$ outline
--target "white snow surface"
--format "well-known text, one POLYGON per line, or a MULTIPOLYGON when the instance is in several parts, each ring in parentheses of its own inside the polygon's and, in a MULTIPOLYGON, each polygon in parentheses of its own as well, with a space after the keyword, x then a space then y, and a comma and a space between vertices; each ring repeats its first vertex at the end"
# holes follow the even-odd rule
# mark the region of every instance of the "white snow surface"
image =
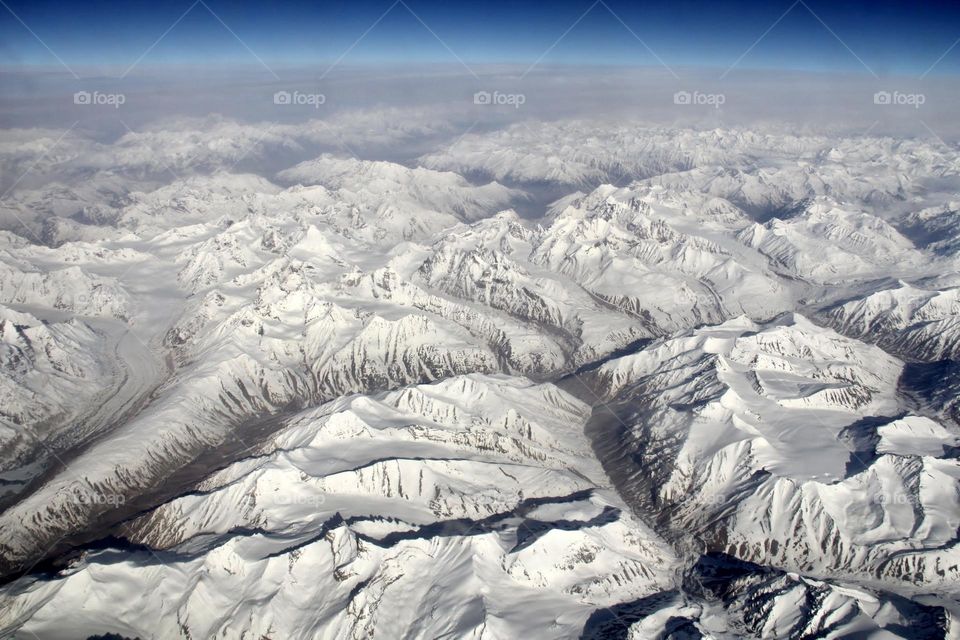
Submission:
POLYGON ((681 617, 709 638, 858 634, 896 638, 905 622, 940 618, 904 612, 902 600, 960 612, 957 534, 960 523, 960 427, 936 399, 960 388, 953 365, 960 354, 960 250, 954 185, 960 166, 956 150, 931 142, 578 121, 536 122, 459 135, 414 160, 356 159, 343 151, 342 139, 386 146, 453 134, 449 123, 429 112, 413 119, 386 108, 295 124, 243 123, 226 118, 180 119, 103 143, 73 132, 48 156, 56 131, 7 131, 0 142, 1 166, 37 172, 0 204, 0 565, 13 579, 0 589, 0 633, 60 639, 107 633, 146 638, 577 637, 606 612, 651 598, 651 611, 622 625, 636 638, 661 637, 681 617), (688 577, 705 549, 770 569, 735 582, 723 603, 690 591, 688 577), (904 392, 905 374, 933 366, 932 388, 904 392), (244 166, 275 157, 296 159, 261 175, 244 166), (51 572, 27 571, 48 554, 61 560, 51 572), (550 203, 536 200, 544 184, 564 194, 550 203))

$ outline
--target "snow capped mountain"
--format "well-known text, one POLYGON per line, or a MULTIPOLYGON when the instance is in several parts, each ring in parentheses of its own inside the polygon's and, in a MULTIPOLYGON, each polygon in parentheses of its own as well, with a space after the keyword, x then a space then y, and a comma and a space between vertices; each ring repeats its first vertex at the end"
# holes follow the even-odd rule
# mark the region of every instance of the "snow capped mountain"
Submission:
POLYGON ((732 314, 743 312, 765 318, 789 307, 790 293, 769 269, 741 262, 733 252, 708 235, 681 231, 686 225, 673 226, 673 210, 666 215, 658 206, 656 210, 644 199, 629 197, 631 193, 619 194, 610 187, 601 187, 587 197, 573 202, 564 210, 556 213, 534 254, 533 260, 571 278, 605 301, 641 318, 656 333, 672 332, 680 327, 721 321, 732 314))
POLYGON ((954 452, 960 433, 955 425, 906 414, 896 391, 904 364, 880 350, 822 328, 797 315, 762 326, 742 318, 661 341, 635 354, 614 359, 583 376, 584 383, 602 398, 607 412, 595 414, 589 432, 607 470, 628 502, 655 516, 669 535, 751 562, 764 561, 800 573, 869 582, 876 579, 919 588, 935 583, 945 599, 953 599, 957 561, 955 539, 960 513, 960 477, 954 452))
POLYGON ((36 152, 51 132, 11 132, 0 144, 3 167, 35 162, 38 172, 4 201, 0 253, 0 635, 222 638, 407 637, 540 638, 957 637, 960 453, 960 274, 955 250, 956 205, 943 195, 960 165, 954 151, 921 141, 567 121, 518 124, 430 143, 455 132, 446 120, 381 109, 274 127, 215 117, 128 132, 111 143, 71 135, 53 160, 36 152), (432 150, 403 164, 396 146, 415 140, 432 150))
POLYGON ((911 359, 927 361, 960 359, 960 289, 929 290, 915 287, 900 281, 894 288, 881 290, 861 298, 837 305, 824 311, 825 319, 839 331, 875 342, 887 350, 911 359))
MULTIPOLYGON (((76 402, 76 398, 102 398, 109 391, 115 363, 105 355, 110 353, 109 339, 88 325, 75 319, 64 322, 43 322, 35 316, 3 306, 0 310, 0 346, 3 352, 0 386, 3 409, 0 413, 3 447, 3 472, 22 467, 28 473, 32 455, 37 453, 37 442, 58 435, 49 433, 58 426, 70 424, 82 416, 83 405, 76 402)), ((4 482, 5 490, 13 490, 23 482, 23 478, 4 482)))
POLYGON ((908 214, 902 222, 905 232, 921 246, 934 253, 947 256, 956 256, 960 251, 960 203, 952 201, 942 205, 928 208, 908 214))
POLYGON ((818 199, 802 211, 785 220, 775 218, 762 225, 755 223, 741 232, 739 238, 744 244, 761 252, 778 268, 789 275, 813 282, 827 284, 844 280, 896 273, 909 273, 922 263, 922 257, 910 241, 881 219, 867 213, 845 210, 829 199, 818 199))
POLYGON ((424 206, 437 212, 453 212, 467 220, 485 217, 489 212, 508 207, 511 201, 523 197, 523 192, 506 188, 496 182, 474 188, 462 177, 454 173, 433 171, 419 167, 412 169, 397 164, 385 162, 365 162, 350 158, 338 158, 328 154, 302 163, 277 174, 283 182, 311 185, 319 184, 331 189, 352 189, 359 183, 364 191, 357 195, 365 200, 393 198, 393 205, 402 209, 409 216, 412 207, 424 206), (395 200, 402 194, 409 194, 410 200, 403 202, 395 200))
POLYGON ((949 630, 949 615, 943 608, 919 604, 893 594, 873 591, 847 585, 838 585, 741 561, 724 554, 712 553, 705 555, 683 575, 682 589, 659 593, 595 613, 584 628, 583 638, 627 637, 632 639, 665 638, 821 637, 835 639, 868 635, 879 637, 942 638, 949 630))
POLYGON ((129 312, 129 297, 116 282, 88 274, 79 266, 70 266, 50 271, 19 270, 15 265, 4 264, 0 270, 0 295, 7 304, 33 306, 71 312, 78 315, 114 317, 125 319, 129 312))
POLYGON ((34 584, 16 595, 5 594, 4 627, 24 620, 26 632, 55 635, 60 615, 77 615, 74 633, 213 636, 273 633, 293 638, 313 636, 319 620, 331 637, 359 637, 386 624, 402 633, 513 636, 548 627, 560 635, 575 634, 594 608, 659 591, 672 576, 673 553, 610 492, 581 432, 590 408, 551 385, 535 385, 523 379, 472 375, 375 396, 348 397, 292 417, 287 426, 256 450, 204 480, 200 486, 129 522, 131 549, 91 551, 60 581, 34 584), (95 581, 110 583, 121 577, 135 592, 169 594, 128 603, 109 618, 87 618, 81 611, 107 605, 84 595, 95 581))
POLYGON ((884 137, 836 137, 724 128, 706 129, 670 128, 625 124, 607 124, 576 120, 560 122, 517 124, 490 132, 465 134, 455 146, 422 156, 424 166, 467 174, 481 172, 500 181, 530 182, 545 181, 580 187, 604 181, 615 183, 621 178, 650 179, 665 185, 692 187, 749 206, 764 206, 776 208, 821 194, 881 205, 925 191, 924 181, 933 176, 956 175, 959 165, 954 151, 932 142, 884 137))

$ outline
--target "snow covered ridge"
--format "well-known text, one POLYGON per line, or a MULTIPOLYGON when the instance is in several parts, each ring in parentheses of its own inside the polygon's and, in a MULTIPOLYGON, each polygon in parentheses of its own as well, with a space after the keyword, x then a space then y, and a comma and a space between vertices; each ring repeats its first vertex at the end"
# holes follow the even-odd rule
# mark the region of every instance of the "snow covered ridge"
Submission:
POLYGON ((525 197, 523 192, 509 189, 496 183, 475 187, 462 177, 452 172, 437 172, 422 168, 411 169, 390 162, 367 162, 324 155, 318 158, 301 163, 278 174, 278 178, 287 183, 306 185, 322 184, 328 188, 350 190, 360 183, 369 194, 391 197, 393 206, 409 211, 412 207, 425 206, 437 211, 452 212, 465 219, 472 220, 488 216, 490 212, 507 208, 511 202, 525 197), (411 200, 404 202, 395 200, 407 192, 411 200))
POLYGON ((637 354, 620 357, 583 376, 596 393, 604 393, 609 412, 595 415, 589 430, 602 461, 623 495, 662 522, 669 537, 752 562, 761 562, 801 573, 868 582, 877 580, 911 589, 934 589, 950 602, 957 597, 958 560, 955 535, 960 524, 960 470, 956 457, 960 434, 956 424, 910 414, 896 391, 904 363, 878 349, 816 326, 800 316, 786 317, 765 326, 741 319, 657 342, 637 354))
MULTIPOLYGON (((939 189, 957 177, 956 153, 921 141, 635 127, 583 122, 533 123, 446 141, 414 162, 361 159, 322 146, 337 136, 381 136, 380 143, 442 136, 449 123, 401 120, 389 112, 268 128, 216 118, 126 135, 109 145, 75 137, 0 207, 0 538, 0 633, 57 637, 113 633, 128 637, 359 637, 392 629, 414 637, 668 637, 670 632, 721 638, 883 633, 900 637, 946 637, 959 610, 957 536, 960 520, 960 402, 957 205, 939 189), (543 202, 543 181, 564 195, 543 202)), ((0 146, 5 164, 38 159, 37 141, 23 131, 0 146)))
POLYGON ((515 378, 470 375, 381 395, 349 397, 300 414, 255 452, 208 477, 195 489, 130 522, 132 549, 87 552, 60 580, 35 582, 2 594, 1 627, 57 637, 65 614, 75 621, 71 634, 118 633, 132 637, 238 637, 251 634, 303 638, 319 633, 336 637, 358 637, 389 628, 400 634, 514 637, 550 630, 552 634, 575 637, 594 608, 659 592, 669 584, 676 559, 671 551, 604 486, 605 479, 581 432, 590 408, 554 387, 515 378))
POLYGON ((960 288, 930 289, 915 287, 901 281, 893 287, 826 309, 823 313, 824 319, 843 333, 871 338, 889 351, 922 360, 931 361, 960 359, 960 288))
POLYGON ((427 167, 468 173, 480 171, 499 180, 546 181, 581 186, 626 175, 641 178, 663 175, 663 181, 692 180, 706 184, 713 195, 739 194, 753 203, 781 204, 779 196, 788 194, 794 198, 835 193, 859 197, 894 197, 918 178, 956 174, 958 167, 955 151, 930 142, 877 137, 847 138, 754 132, 742 129, 701 130, 574 121, 515 124, 489 133, 469 133, 454 146, 424 155, 421 162, 427 167))

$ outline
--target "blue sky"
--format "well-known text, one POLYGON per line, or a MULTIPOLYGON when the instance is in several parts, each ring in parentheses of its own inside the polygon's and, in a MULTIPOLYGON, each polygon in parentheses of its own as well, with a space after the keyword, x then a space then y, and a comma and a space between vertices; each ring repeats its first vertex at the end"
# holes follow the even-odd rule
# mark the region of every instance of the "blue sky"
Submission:
MULTIPOLYGON (((399 3, 344 57, 344 64, 456 62, 456 57, 430 33, 431 29, 458 57, 475 64, 499 62, 531 64, 552 47, 540 64, 658 65, 657 59, 631 34, 631 30, 672 67, 714 67, 722 71, 744 56, 736 69, 758 68, 869 73, 868 68, 879 75, 919 75, 927 71, 960 37, 960 2, 832 2, 804 0, 772 27, 793 2, 716 2, 688 1, 645 3, 610 0, 592 7, 592 0, 553 2, 439 2, 431 0, 405 0, 425 25, 399 3), (748 53, 744 53, 769 29, 767 35, 748 53)), ((141 65, 184 64, 257 64, 255 55, 272 65, 324 65, 340 56, 391 7, 392 0, 343 2, 242 2, 235 0, 204 0, 216 16, 198 3, 143 58, 141 65)), ((41 40, 71 67, 131 65, 187 11, 193 2, 104 1, 6 0, 0 8, 0 63, 8 67, 59 64, 41 40)), ((958 45, 937 64, 931 75, 960 73, 960 49, 958 45)))

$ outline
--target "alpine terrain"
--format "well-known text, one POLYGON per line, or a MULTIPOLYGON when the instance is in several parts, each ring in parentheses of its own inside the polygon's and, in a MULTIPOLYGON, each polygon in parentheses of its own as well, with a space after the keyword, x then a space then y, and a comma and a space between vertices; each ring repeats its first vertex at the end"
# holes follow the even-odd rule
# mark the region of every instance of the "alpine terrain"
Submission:
POLYGON ((106 139, 78 130, 7 129, 0 144, 3 173, 21 176, 0 204, 0 636, 14 638, 478 638, 711 638, 960 638, 960 157, 955 148, 926 138, 796 133, 774 128, 666 126, 567 118, 466 129, 433 114, 397 108, 348 113, 301 123, 253 123, 224 117, 184 118, 106 139), (436 140, 410 158, 393 151, 436 140))

